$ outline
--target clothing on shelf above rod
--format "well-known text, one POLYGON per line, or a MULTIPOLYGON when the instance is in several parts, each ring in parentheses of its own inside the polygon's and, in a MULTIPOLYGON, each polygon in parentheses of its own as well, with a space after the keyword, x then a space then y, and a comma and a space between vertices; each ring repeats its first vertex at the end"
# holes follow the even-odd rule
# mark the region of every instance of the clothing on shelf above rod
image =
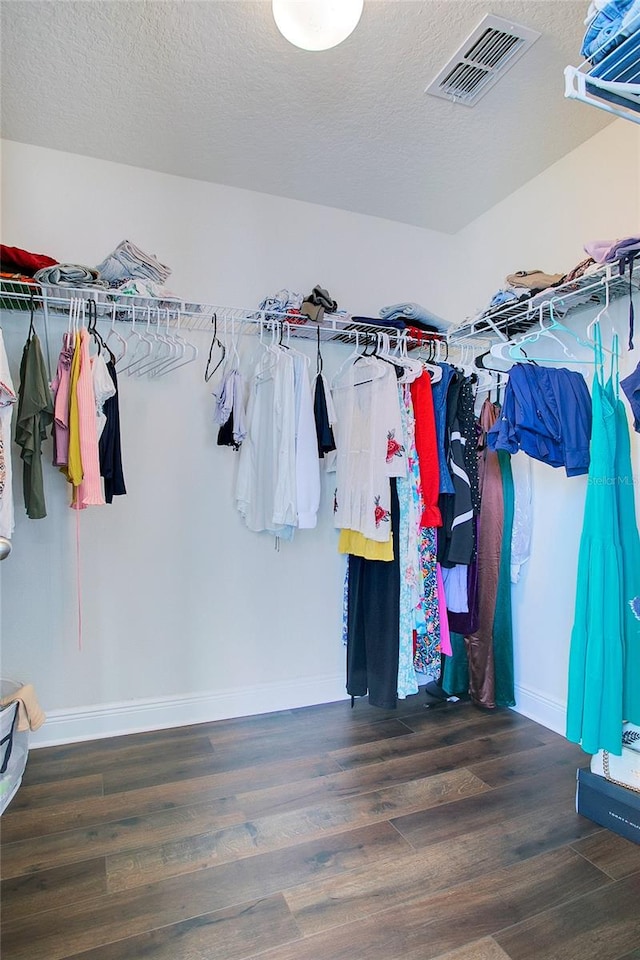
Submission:
POLYGON ((469 339, 506 340, 516 334, 527 332, 534 324, 551 318, 550 306, 556 313, 564 316, 570 310, 588 302, 603 303, 607 296, 612 300, 629 294, 630 289, 640 289, 640 262, 633 265, 630 278, 628 270, 620 275, 617 263, 610 263, 601 269, 542 292, 523 302, 512 303, 462 323, 449 332, 448 339, 451 345, 469 339))

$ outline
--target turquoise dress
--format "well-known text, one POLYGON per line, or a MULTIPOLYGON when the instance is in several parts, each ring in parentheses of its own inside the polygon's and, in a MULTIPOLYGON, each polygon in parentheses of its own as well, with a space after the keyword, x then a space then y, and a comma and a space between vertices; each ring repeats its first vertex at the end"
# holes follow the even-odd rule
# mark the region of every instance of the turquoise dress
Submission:
MULTIPOLYGON (((619 537, 622 555, 623 650, 624 658, 623 685, 623 719, 640 725, 640 622, 635 615, 631 604, 634 597, 640 596, 640 538, 636 522, 635 488, 632 468, 630 438, 626 410, 622 401, 617 395, 617 385, 616 381, 615 409, 616 413, 616 454, 615 467, 619 530, 619 537)), ((613 397, 614 384, 612 379, 608 386, 613 397)))
MULTIPOLYGON (((638 624, 629 605, 640 576, 640 543, 636 524, 628 429, 625 412, 618 395, 617 374, 605 384, 598 329, 596 363, 592 397, 592 428, 589 471, 584 520, 579 553, 575 616, 571 639, 566 730, 568 739, 581 745, 590 755, 601 749, 620 755, 622 723, 628 709, 636 716, 640 698, 640 675, 638 671, 638 624)), ((614 355, 618 347, 614 339, 614 355)))

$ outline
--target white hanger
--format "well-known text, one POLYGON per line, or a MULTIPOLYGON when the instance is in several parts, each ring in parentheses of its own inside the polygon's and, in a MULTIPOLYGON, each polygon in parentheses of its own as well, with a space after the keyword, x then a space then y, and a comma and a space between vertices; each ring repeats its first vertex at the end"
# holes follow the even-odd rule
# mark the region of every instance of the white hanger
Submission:
POLYGON ((130 377, 137 372, 139 366, 142 361, 146 361, 150 356, 153 350, 154 342, 151 335, 150 326, 150 307, 148 304, 147 311, 146 327, 139 336, 139 340, 129 363, 121 369, 127 372, 130 377))
POLYGON ((109 349, 112 349, 109 343, 110 339, 113 337, 117 340, 121 347, 121 351, 119 355, 114 357, 114 365, 118 363, 125 357, 127 350, 127 342, 118 332, 115 325, 116 311, 116 304, 114 300, 112 304, 111 326, 104 343, 109 346, 109 349))
MULTIPOLYGON (((139 332, 136 328, 136 308, 135 303, 131 303, 129 307, 131 314, 131 328, 127 342, 127 349, 123 355, 123 358, 129 351, 129 345, 132 340, 134 340, 133 350, 131 356, 134 358, 141 336, 139 332)), ((118 368, 118 372, 122 372, 128 369, 129 365, 125 365, 118 368)))
POLYGON ((359 337, 360 333, 357 329, 354 331, 355 339, 355 346, 353 350, 346 358, 341 365, 334 377, 332 382, 336 382, 346 370, 348 366, 353 364, 360 355, 359 346, 359 337))
MULTIPOLYGON (((418 354, 418 358, 424 370, 428 372, 432 383, 437 383, 442 379, 443 373, 441 366, 439 364, 437 359, 435 363, 422 358, 421 353, 422 345, 418 354)), ((436 359, 438 356, 438 352, 440 348, 440 342, 436 339, 436 359)), ((428 342, 432 343, 435 341, 430 341, 428 342)))
MULTIPOLYGON (((410 383, 420 377, 424 371, 423 365, 419 360, 408 355, 408 339, 406 331, 398 332, 397 339, 396 350, 392 356, 398 355, 401 365, 405 368, 405 372, 400 379, 400 382, 410 383)), ((383 334, 388 338, 389 334, 383 334)))
MULTIPOLYGON (((150 376, 163 376, 168 373, 194 362, 198 358, 199 352, 198 347, 190 341, 182 337, 179 332, 181 320, 181 314, 178 309, 176 317, 176 330, 172 339, 178 343, 183 349, 181 355, 175 359, 172 359, 168 361, 158 369, 151 371, 150 376), (189 356, 185 355, 189 352, 189 356)), ((167 327, 169 313, 167 309, 167 327)))
POLYGON ((153 373, 153 370, 164 366, 169 360, 173 360, 176 354, 176 348, 175 343, 162 333, 160 325, 160 307, 155 307, 155 329, 151 330, 150 334, 155 341, 155 346, 147 359, 136 365, 135 372, 138 377, 153 373))
POLYGON ((608 319, 610 320, 608 314, 610 303, 610 293, 609 278, 605 277, 601 280, 605 285, 605 302, 602 308, 588 325, 586 329, 586 337, 588 341, 593 344, 595 341, 593 335, 593 330, 596 324, 600 325, 601 318, 606 314, 608 319))

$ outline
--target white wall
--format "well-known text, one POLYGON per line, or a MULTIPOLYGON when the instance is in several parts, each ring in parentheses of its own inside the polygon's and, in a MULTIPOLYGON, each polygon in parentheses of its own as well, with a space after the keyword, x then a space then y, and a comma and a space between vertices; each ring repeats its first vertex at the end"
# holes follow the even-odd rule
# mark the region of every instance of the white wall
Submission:
MULTIPOLYGON (((477 307, 483 307, 508 274, 524 269, 538 268, 551 273, 564 273, 586 256, 582 246, 588 240, 624 236, 638 230, 640 219, 640 127, 628 121, 618 119, 466 227, 457 236, 460 266, 464 271, 464 282, 452 285, 450 305, 451 315, 461 318, 473 314, 477 307)), ((590 109, 577 104, 575 109, 590 109)))
MULTIPOLYGON (((52 467, 46 473, 49 518, 31 522, 23 515, 17 483, 18 520, 11 559, 3 564, 3 674, 33 681, 50 718, 40 739, 91 736, 102 732, 252 713, 336 699, 345 695, 341 622, 343 570, 326 489, 318 530, 302 532, 276 554, 273 540, 247 532, 232 505, 236 457, 229 449, 216 447, 211 420, 211 387, 202 382, 208 335, 201 335, 201 361, 156 382, 123 377, 122 394, 125 466, 129 495, 110 506, 84 511, 80 519, 84 650, 78 651, 77 627, 75 517, 67 507, 66 484, 52 467)), ((319 282, 346 308, 365 313, 400 299, 428 300, 436 311, 444 310, 446 289, 433 284, 443 275, 450 239, 420 229, 317 206, 179 178, 14 143, 4 143, 3 241, 74 262, 97 263, 125 236, 173 267, 171 287, 184 297, 224 304, 252 306, 284 285, 306 293, 319 282)), ((8 350, 15 370, 26 331, 24 314, 2 319, 8 350)), ((351 348, 336 344, 325 352, 328 373, 351 348)), ((64 320, 51 335, 56 353, 64 320)))
MULTIPOLYGON (((122 384, 123 426, 129 496, 106 508, 85 511, 80 518, 84 650, 77 650, 75 517, 65 504, 65 484, 51 468, 46 477, 50 518, 28 522, 19 508, 13 555, 3 566, 3 674, 33 681, 51 718, 40 736, 41 742, 285 708, 344 696, 344 656, 340 641, 342 563, 337 554, 326 489, 319 529, 303 533, 276 554, 272 540, 247 533, 233 510, 234 454, 215 446, 208 392, 200 362, 156 383, 126 377, 122 384)), ((417 300, 455 321, 484 304, 509 271, 534 267, 560 272, 579 260, 585 239, 625 234, 637 227, 640 205, 638 129, 619 120, 452 238, 391 222, 13 143, 4 143, 3 242, 89 264, 97 262, 125 236, 173 267, 172 287, 186 298, 248 306, 285 284, 304 292, 320 281, 344 306, 367 313, 396 300, 417 300)), ((519 709, 557 728, 561 727, 584 483, 534 464, 536 504, 533 556, 514 595, 519 709)), ((25 330, 23 317, 2 320, 12 362, 16 365, 25 330)), ((324 353, 330 372, 347 350, 337 345, 324 353)))

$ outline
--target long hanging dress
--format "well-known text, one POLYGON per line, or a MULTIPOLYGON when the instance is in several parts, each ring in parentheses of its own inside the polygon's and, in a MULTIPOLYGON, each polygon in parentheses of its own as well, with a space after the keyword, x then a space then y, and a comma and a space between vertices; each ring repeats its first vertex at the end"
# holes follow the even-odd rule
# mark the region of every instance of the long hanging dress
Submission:
MULTIPOLYGON (((465 636, 469 667, 469 692, 472 700, 476 705, 491 709, 495 707, 495 681, 493 633, 497 599, 504 526, 504 500, 502 476, 499 458, 496 451, 486 448, 482 484, 482 494, 478 536, 479 620, 477 630, 465 636)), ((497 409, 485 399, 480 417, 481 425, 486 434, 497 417, 497 409)))
POLYGON ((621 399, 614 390, 617 386, 612 377, 607 386, 608 394, 615 398, 616 430, 616 455, 615 462, 616 490, 618 505, 619 534, 622 556, 622 589, 624 653, 623 692, 623 719, 640 725, 640 624, 631 605, 634 598, 640 596, 640 536, 637 529, 634 484, 632 468, 629 430, 625 408, 621 399))
POLYGON ((601 748, 620 755, 623 714, 623 570, 616 469, 617 400, 612 390, 605 387, 601 351, 598 352, 592 397, 592 431, 590 447, 590 462, 584 520, 579 552, 575 615, 570 651, 566 734, 569 740, 580 744, 585 752, 593 754, 601 748))
POLYGON ((493 646, 495 685, 495 700, 497 706, 515 706, 511 585, 511 544, 513 528, 514 504, 514 488, 510 454, 503 450, 497 450, 502 479, 504 513, 503 520, 503 537, 501 549, 496 604, 493 626, 493 646))

